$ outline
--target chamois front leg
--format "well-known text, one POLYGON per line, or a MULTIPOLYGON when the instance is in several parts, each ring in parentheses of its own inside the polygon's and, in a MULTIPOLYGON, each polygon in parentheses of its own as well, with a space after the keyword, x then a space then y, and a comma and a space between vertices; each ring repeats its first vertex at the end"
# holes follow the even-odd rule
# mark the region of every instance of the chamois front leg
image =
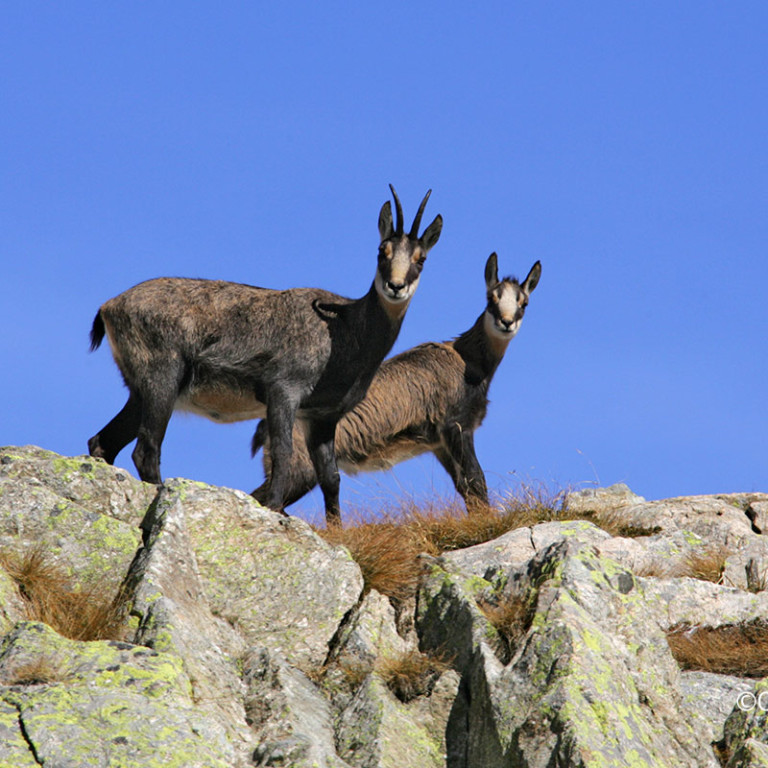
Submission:
POLYGON ((328 526, 341 526, 341 521, 339 497, 340 480, 335 451, 335 434, 337 421, 316 421, 310 424, 307 442, 307 446, 317 478, 324 497, 326 520, 328 526))
POLYGON ((485 476, 475 453, 473 432, 462 428, 460 424, 454 423, 442 431, 442 447, 435 454, 451 477, 457 491, 461 495, 470 514, 480 508, 489 506, 487 486, 485 476))
POLYGON ((293 446, 292 437, 293 427, 299 400, 283 390, 275 390, 269 393, 267 400, 267 420, 272 464, 266 488, 259 501, 275 511, 284 513, 285 500, 287 492, 293 446))
MULTIPOLYGON (((293 449, 290 464, 290 469, 284 501, 284 506, 289 506, 311 491, 318 484, 314 469, 309 458, 305 438, 301 431, 293 430, 293 449)), ((264 448, 264 458, 263 463, 266 479, 261 485, 252 492, 251 496, 264 506, 269 485, 269 478, 272 473, 272 462, 269 448, 266 444, 268 426, 266 420, 261 420, 258 424, 252 439, 252 455, 256 454, 260 449, 264 448)))

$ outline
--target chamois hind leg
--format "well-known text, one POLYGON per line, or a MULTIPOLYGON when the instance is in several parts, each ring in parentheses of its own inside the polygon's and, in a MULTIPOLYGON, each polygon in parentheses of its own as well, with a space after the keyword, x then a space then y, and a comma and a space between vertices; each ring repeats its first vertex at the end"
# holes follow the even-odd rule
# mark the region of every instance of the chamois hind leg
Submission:
POLYGON ((323 493, 327 526, 341 526, 341 519, 339 498, 340 478, 335 451, 335 441, 336 421, 318 421, 310 423, 307 441, 307 446, 317 479, 323 493))
POLYGON ((151 377, 147 376, 148 385, 140 396, 141 404, 141 414, 136 446, 132 455, 135 466, 142 481, 157 484, 162 483, 160 470, 161 448, 168 424, 172 415, 182 379, 182 365, 165 365, 160 369, 153 367, 151 377))
POLYGON ((487 486, 484 474, 475 453, 473 432, 462 429, 458 423, 442 431, 442 446, 435 454, 452 479, 457 491, 462 497, 470 514, 489 505, 487 486))
POLYGON ((108 464, 113 464, 120 451, 133 440, 137 437, 141 418, 141 402, 137 395, 131 392, 125 405, 113 419, 95 435, 88 440, 89 453, 92 457, 104 459, 108 464))

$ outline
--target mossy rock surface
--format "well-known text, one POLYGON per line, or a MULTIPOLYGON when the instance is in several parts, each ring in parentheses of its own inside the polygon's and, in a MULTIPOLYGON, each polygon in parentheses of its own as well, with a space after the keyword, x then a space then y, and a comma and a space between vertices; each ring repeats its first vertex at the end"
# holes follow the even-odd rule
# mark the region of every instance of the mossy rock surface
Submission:
POLYGON ((17 553, 39 547, 62 568, 76 586, 96 583, 116 588, 124 576, 141 542, 140 524, 157 491, 155 487, 137 481, 126 472, 89 457, 67 458, 32 446, 21 448, 0 448, 0 549, 17 553))
POLYGON ((84 768, 88 766, 173 767, 230 768, 233 754, 223 731, 198 714, 191 697, 192 688, 179 659, 139 646, 115 642, 79 642, 65 639, 43 624, 22 623, 5 638, 0 649, 0 724, 12 737, 6 745, 0 744, 0 765, 6 765, 20 751, 20 743, 13 733, 22 733, 29 752, 39 764, 84 768))
MULTIPOLYGON (((359 602, 363 588, 362 575, 346 549, 328 545, 303 520, 288 518, 261 507, 247 494, 174 479, 164 485, 153 512, 155 519, 147 548, 147 568, 145 578, 155 582, 163 594, 174 596, 176 589, 172 584, 187 573, 185 592, 193 591, 211 613, 237 629, 247 646, 269 646, 283 654, 290 663, 317 665, 324 663, 330 642, 347 612, 359 602), (178 566, 181 562, 194 563, 194 569, 178 566)), ((177 603, 185 599, 179 593, 177 603)))

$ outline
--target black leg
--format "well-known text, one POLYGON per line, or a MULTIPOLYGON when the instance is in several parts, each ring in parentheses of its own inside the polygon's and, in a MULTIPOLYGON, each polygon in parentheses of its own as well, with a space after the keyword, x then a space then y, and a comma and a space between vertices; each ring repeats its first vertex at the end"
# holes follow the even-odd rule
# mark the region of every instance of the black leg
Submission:
POLYGON ((175 392, 173 398, 168 397, 163 401, 155 400, 142 407, 141 422, 138 432, 137 444, 132 455, 133 460, 142 481, 157 484, 162 482, 160 469, 161 447, 173 410, 175 399, 175 392))
POLYGON ((336 421, 322 421, 310 423, 307 445, 316 476, 322 490, 325 504, 326 521, 328 526, 341 526, 341 519, 339 499, 340 479, 335 452, 335 441, 336 421))
POLYGON ((269 393, 267 400, 267 420, 269 436, 271 463, 271 469, 261 503, 276 511, 283 511, 288 490, 291 459, 293 447, 292 434, 298 402, 284 391, 276 390, 269 393))
POLYGON ((136 445, 132 457, 140 477, 143 481, 158 484, 162 482, 160 468, 162 443, 179 393, 179 389, 183 376, 183 366, 179 360, 168 358, 147 365, 143 381, 137 388, 141 405, 141 413, 136 445))
MULTIPOLYGON (((284 506, 289 506, 311 491, 318 483, 314 468, 310 458, 303 431, 294 428, 292 438, 293 443, 286 488, 284 492, 284 506)), ((263 463, 266 480, 250 494, 260 503, 265 506, 269 484, 269 480, 272 474, 272 465, 271 448, 267 435, 267 424, 263 419, 259 424, 251 447, 264 448, 263 463)))
POLYGON ((463 498, 469 513, 475 511, 480 507, 489 506, 486 480, 482 469, 476 456, 474 445, 474 437, 472 432, 463 430, 460 425, 454 424, 442 432, 443 450, 442 455, 435 453, 452 478, 457 491, 463 498))
POLYGON ((113 464, 120 451, 133 440, 137 438, 141 417, 141 400, 132 392, 123 408, 102 430, 88 440, 89 452, 91 456, 104 459, 108 464, 113 464))

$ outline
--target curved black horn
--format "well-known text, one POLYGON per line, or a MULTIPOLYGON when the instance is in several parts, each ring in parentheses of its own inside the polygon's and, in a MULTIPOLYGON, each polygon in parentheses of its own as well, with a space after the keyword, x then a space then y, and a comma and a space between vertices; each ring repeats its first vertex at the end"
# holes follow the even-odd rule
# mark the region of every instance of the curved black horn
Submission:
POLYGON ((420 227, 422 215, 432 190, 430 188, 427 192, 418 210, 411 229, 409 236, 413 238, 418 238, 418 231, 420 227))
POLYGON ((395 203, 396 207, 396 223, 395 234, 403 234, 403 212, 401 204, 396 192, 392 184, 389 184, 390 189, 394 198, 395 203))

